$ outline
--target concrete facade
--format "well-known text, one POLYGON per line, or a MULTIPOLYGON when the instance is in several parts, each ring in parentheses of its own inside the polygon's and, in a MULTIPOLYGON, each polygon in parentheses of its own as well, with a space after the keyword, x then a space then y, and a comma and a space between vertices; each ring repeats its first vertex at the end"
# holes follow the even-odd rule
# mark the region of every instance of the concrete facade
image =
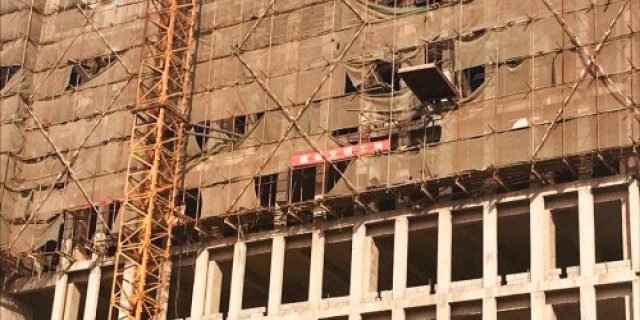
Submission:
MULTIPOLYGON (((222 320, 258 319, 381 320, 511 320, 640 320, 640 163, 637 146, 640 139, 640 3, 635 0, 588 1, 584 0, 201 0, 193 82, 180 209, 189 218, 176 226, 165 319, 222 320)), ((146 0, 0 0, 0 309, 1 320, 105 320, 109 312, 119 218, 125 217, 122 202, 142 41, 155 28, 144 28, 146 0)), ((121 287, 130 292, 136 269, 129 265, 121 287)))

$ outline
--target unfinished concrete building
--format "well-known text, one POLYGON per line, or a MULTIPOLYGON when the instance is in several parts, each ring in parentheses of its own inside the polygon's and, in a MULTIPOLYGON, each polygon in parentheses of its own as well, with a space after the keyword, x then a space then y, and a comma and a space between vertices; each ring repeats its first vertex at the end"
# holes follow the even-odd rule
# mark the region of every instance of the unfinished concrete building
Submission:
MULTIPOLYGON (((449 319, 640 320, 640 69, 640 0, 200 0, 191 81, 179 207, 184 217, 173 229, 169 293, 163 300, 163 319, 408 319, 449 319)), ((114 281, 114 262, 128 170, 133 116, 144 39, 159 31, 145 26, 147 0, 0 0, 0 204, 1 319, 40 320, 108 319, 114 281)))

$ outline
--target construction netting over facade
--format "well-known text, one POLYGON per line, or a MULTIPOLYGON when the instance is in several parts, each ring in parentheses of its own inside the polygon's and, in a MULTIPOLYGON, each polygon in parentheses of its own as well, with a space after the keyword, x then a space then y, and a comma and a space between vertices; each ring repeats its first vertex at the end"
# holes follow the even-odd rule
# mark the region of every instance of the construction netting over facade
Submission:
MULTIPOLYGON (((544 164, 560 159, 570 172, 580 176, 580 155, 591 155, 612 172, 625 170, 617 155, 633 151, 640 138, 640 71, 640 4, 636 1, 541 0, 393 1, 335 0, 204 0, 201 7, 192 93, 191 122, 184 185, 186 214, 201 219, 253 212, 300 212, 291 204, 321 205, 323 211, 353 210, 354 196, 363 209, 370 208, 355 195, 419 185, 432 201, 447 188, 472 196, 483 191, 474 177, 492 178, 503 189, 538 179, 543 183, 553 182, 544 164), (294 155, 311 152, 324 153, 344 147, 389 140, 388 151, 306 166, 293 165, 294 155), (513 168, 526 168, 525 174, 515 173, 513 168)), ((14 253, 59 249, 64 233, 91 241, 97 229, 113 230, 124 188, 128 149, 143 33, 146 1, 108 0, 89 4, 78 0, 2 1, 0 8, 0 98, 1 114, 0 178, 2 182, 1 245, 14 253)))

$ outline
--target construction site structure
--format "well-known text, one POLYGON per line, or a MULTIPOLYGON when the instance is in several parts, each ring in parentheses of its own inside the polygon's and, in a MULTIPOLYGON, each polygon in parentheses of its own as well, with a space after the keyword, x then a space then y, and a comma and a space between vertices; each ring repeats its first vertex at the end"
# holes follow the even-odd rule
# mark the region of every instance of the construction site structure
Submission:
POLYGON ((0 319, 40 320, 149 319, 335 319, 640 320, 640 69, 640 2, 633 0, 69 0, 1 0, 0 13, 0 319))
POLYGON ((117 248, 114 260, 114 271, 109 319, 165 319, 166 306, 169 290, 169 275, 171 255, 171 242, 173 227, 178 216, 176 202, 182 179, 184 139, 184 130, 188 124, 192 58, 194 47, 193 34, 197 19, 197 0, 148 0, 146 7, 143 51, 138 80, 136 102, 129 154, 126 189, 119 221, 117 248))

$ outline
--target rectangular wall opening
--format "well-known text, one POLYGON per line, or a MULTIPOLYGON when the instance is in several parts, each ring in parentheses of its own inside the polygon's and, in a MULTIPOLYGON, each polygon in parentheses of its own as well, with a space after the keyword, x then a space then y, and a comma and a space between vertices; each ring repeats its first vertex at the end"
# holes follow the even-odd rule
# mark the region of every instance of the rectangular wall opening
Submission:
POLYGON ((631 320, 632 304, 632 287, 630 283, 620 283, 622 284, 617 284, 601 286, 596 287, 597 307, 597 319, 616 320, 631 320))
POLYGON ((323 266, 322 297, 327 298, 349 296, 350 286, 351 262, 351 246, 352 248, 351 231, 345 232, 327 232, 325 235, 325 254, 323 266))
POLYGON ((317 168, 318 167, 314 166, 307 167, 298 169, 294 169, 291 171, 291 202, 301 202, 315 199, 315 188, 316 180, 317 168))
POLYGON ((270 278, 271 256, 272 240, 255 242, 247 244, 247 252, 242 303, 242 309, 259 308, 266 308, 268 304, 269 284, 270 278))
POLYGON ((100 279, 100 285, 98 298, 96 312, 96 320, 107 320, 109 311, 111 291, 113 282, 113 268, 111 267, 107 268, 103 267, 100 279))
POLYGON ((169 297, 167 309, 167 319, 177 319, 188 318, 190 315, 192 299, 195 267, 192 261, 188 264, 181 265, 181 260, 185 260, 185 256, 180 259, 174 260, 170 278, 169 291, 169 297))
POLYGON ((73 272, 69 274, 69 280, 66 291, 64 310, 64 319, 73 320, 84 318, 84 313, 87 297, 88 273, 84 272, 73 272))
POLYGON ((551 307, 551 310, 556 320, 580 320, 581 318, 580 314, 579 293, 579 289, 564 289, 566 290, 561 290, 546 292, 545 296, 546 304, 551 307))
POLYGON ((615 201, 597 202, 594 205, 595 242, 596 248, 596 262, 599 263, 613 261, 619 261, 624 259, 623 246, 623 235, 624 231, 623 224, 623 219, 622 204, 620 200, 615 201))
POLYGON ((405 309, 405 320, 436 320, 436 305, 420 307, 409 308, 405 309))
POLYGON ((25 310, 31 314, 31 320, 50 320, 51 318, 53 301, 55 292, 55 287, 47 287, 25 293, 20 294, 15 296, 31 310, 25 310))
POLYGON ((311 235, 307 234, 296 237, 291 237, 286 239, 286 246, 284 262, 283 279, 282 303, 293 303, 307 301, 308 297, 310 276, 311 250, 311 235))
POLYGON ((530 268, 530 226, 529 201, 523 201, 521 202, 511 202, 498 205, 498 273, 502 278, 503 284, 508 283, 507 275, 522 273, 526 273, 530 268))
POLYGON ((205 315, 223 314, 225 318, 229 309, 229 304, 233 263, 233 249, 231 247, 220 250, 213 250, 210 254, 210 260, 208 266, 205 299, 205 315))
POLYGON ((438 219, 437 215, 430 215, 430 216, 411 219, 409 221, 408 253, 407 270, 407 286, 412 287, 429 285, 431 287, 430 291, 435 293, 435 285, 437 281, 438 243, 438 231, 437 227, 438 219))
POLYGON ((522 295, 518 295, 503 297, 497 299, 497 320, 531 320, 530 297, 526 294, 522 295))
POLYGON ((455 303, 450 304, 451 312, 451 320, 482 320, 482 300, 476 300, 474 301, 467 301, 455 303))
POLYGON ((458 281, 482 278, 483 274, 483 221, 482 223, 483 208, 480 207, 452 212, 452 281, 458 281))
POLYGON ((369 287, 371 292, 379 292, 393 289, 393 275, 394 249, 393 224, 389 223, 379 225, 367 226, 367 231, 371 237, 370 266, 370 280, 369 287))
POLYGON ((561 277, 567 277, 567 267, 579 266, 580 260, 579 231, 579 221, 578 206, 556 209, 551 211, 555 242, 555 267, 561 269, 561 277))
POLYGON ((392 317, 391 311, 379 311, 381 312, 366 313, 361 315, 361 319, 364 320, 392 320, 391 316, 392 317))

